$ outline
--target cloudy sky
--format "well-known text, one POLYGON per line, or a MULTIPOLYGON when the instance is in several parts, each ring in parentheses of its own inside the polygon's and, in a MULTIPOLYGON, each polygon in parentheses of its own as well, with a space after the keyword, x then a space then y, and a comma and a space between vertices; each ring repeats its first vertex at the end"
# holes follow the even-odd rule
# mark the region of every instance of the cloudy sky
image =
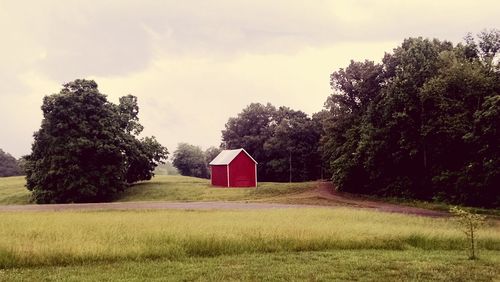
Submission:
POLYGON ((467 32, 477 33, 483 28, 500 28, 500 1, 433 1, 420 0, 412 1, 324 1, 264 0, 152 1, 89 1, 40 1, 0 0, 0 148, 17 157, 29 153, 33 134, 39 127, 42 116, 40 109, 43 96, 58 92, 63 83, 79 78, 94 79, 111 101, 117 102, 119 97, 130 93, 139 97, 141 123, 145 126, 144 135, 153 135, 172 152, 180 141, 207 147, 220 144, 221 131, 228 118, 235 115, 251 102, 269 103, 288 106, 311 114, 322 109, 326 97, 330 94, 329 74, 347 65, 351 59, 380 61, 385 51, 389 52, 405 38, 413 36, 434 37, 459 42, 467 32))

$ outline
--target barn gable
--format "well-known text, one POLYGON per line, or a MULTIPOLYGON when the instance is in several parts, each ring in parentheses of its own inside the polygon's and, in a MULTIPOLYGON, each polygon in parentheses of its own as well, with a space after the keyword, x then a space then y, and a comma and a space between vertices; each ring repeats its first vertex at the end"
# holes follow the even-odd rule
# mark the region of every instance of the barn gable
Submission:
POLYGON ((256 160, 251 157, 251 155, 245 150, 241 148, 241 149, 228 150, 224 150, 212 160, 209 164, 210 165, 227 165, 231 163, 240 153, 240 152, 244 152, 255 164, 258 164, 256 160))

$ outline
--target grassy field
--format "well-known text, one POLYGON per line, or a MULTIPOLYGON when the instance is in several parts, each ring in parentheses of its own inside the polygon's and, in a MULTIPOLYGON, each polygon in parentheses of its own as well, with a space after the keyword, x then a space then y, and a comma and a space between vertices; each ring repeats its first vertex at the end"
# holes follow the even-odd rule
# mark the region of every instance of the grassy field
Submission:
MULTIPOLYGON (((405 280, 488 281, 500 279, 500 220, 490 220, 478 233, 479 260, 473 261, 467 260, 465 237, 450 218, 427 218, 339 207, 334 209, 321 208, 231 211, 159 210, 63 212, 0 212, 0 281, 33 281, 48 280, 70 281, 159 280, 261 280, 282 281, 299 280, 318 281, 341 280, 371 280, 398 281, 405 280)), ((117 197, 116 201, 293 201, 295 195, 316 188, 316 183, 259 183, 258 189, 231 189, 210 187, 208 180, 183 176, 161 175, 149 181, 136 184, 117 197)), ((0 178, 0 205, 29 204, 29 193, 24 186, 24 177, 0 178)))
MULTIPOLYGON (((488 281, 500 279, 500 221, 491 220, 478 232, 479 260, 473 261, 467 260, 466 239, 450 218, 428 218, 339 207, 334 209, 321 208, 230 211, 159 210, 63 212, 0 212, 0 281, 33 281, 48 280, 81 281, 206 280, 262 280, 281 281, 300 280, 317 281, 340 280, 373 280, 396 281, 407 280, 488 281)), ((119 197, 118 201, 166 200, 171 201, 266 200, 278 196, 297 194, 314 188, 314 183, 283 184, 263 183, 256 189, 227 189, 210 187, 207 180, 178 176, 159 176, 151 181, 137 184, 119 197)), ((0 179, 0 204, 27 203, 29 198, 22 176, 0 179)))
MULTIPOLYGON (((209 184, 209 180, 191 177, 172 175, 158 175, 151 180, 135 184, 120 195, 114 201, 219 201, 232 201, 257 200, 277 196, 284 196, 299 193, 314 188, 314 182, 296 183, 259 183, 259 188, 240 188, 236 189, 218 188, 214 188, 209 184)), ((29 203, 29 193, 24 186, 25 182, 24 177, 9 177, 7 178, 0 178, 0 204, 25 204, 29 203)))
MULTIPOLYGON (((78 265, 85 264, 164 259, 179 261, 191 258, 216 257, 226 255, 239 255, 350 250, 378 250, 382 256, 386 251, 437 251, 455 251, 453 256, 466 258, 465 247, 467 243, 455 224, 448 219, 438 219, 391 214, 345 208, 331 209, 312 208, 302 209, 240 211, 124 211, 78 212, 4 212, 0 213, 0 268, 15 268, 78 265)), ((481 258, 488 262, 498 263, 500 252, 500 226, 496 220, 482 229, 478 237, 481 258)))

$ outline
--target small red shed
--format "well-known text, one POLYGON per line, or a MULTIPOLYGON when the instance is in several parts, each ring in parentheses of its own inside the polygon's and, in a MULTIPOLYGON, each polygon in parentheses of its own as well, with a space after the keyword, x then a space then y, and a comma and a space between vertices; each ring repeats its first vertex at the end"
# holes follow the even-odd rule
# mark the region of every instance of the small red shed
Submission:
POLYGON ((209 163, 211 171, 211 183, 213 186, 232 187, 257 187, 257 162, 243 149, 237 149, 233 150, 224 150, 209 163))

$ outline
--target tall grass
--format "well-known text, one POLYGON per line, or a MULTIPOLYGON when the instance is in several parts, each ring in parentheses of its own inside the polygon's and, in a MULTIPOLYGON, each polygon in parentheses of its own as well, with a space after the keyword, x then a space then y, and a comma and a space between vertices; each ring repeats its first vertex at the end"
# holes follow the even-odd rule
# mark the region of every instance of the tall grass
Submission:
MULTIPOLYGON (((189 257, 208 257, 231 254, 336 250, 372 249, 391 250, 419 249, 436 250, 458 250, 463 248, 467 242, 453 224, 446 219, 433 219, 342 208, 334 209, 311 208, 257 211, 117 211, 83 212, 0 213, 0 267, 51 265, 67 265, 98 261, 141 260, 151 258, 179 259, 189 257)), ((500 230, 497 222, 493 222, 479 233, 479 245, 481 249, 500 251, 500 230)))

